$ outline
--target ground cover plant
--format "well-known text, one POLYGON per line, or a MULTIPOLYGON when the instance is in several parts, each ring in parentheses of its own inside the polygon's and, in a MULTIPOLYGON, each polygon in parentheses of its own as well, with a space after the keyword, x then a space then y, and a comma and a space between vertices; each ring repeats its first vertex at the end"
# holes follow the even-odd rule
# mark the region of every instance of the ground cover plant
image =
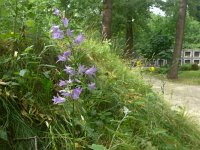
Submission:
MULTIPOLYGON (((123 62, 118 55, 113 54, 108 41, 103 42, 96 37, 92 37, 91 34, 85 33, 81 34, 74 29, 69 28, 70 22, 63 14, 61 10, 55 8, 51 10, 53 14, 51 32, 44 32, 49 35, 48 40, 44 40, 45 44, 39 48, 34 45, 12 47, 11 51, 4 51, 0 57, 0 102, 0 128, 0 145, 1 149, 14 149, 18 150, 25 149, 51 149, 55 150, 64 149, 88 149, 99 150, 108 149, 112 150, 157 149, 200 149, 200 140, 198 127, 183 113, 174 111, 157 95, 152 90, 142 79, 139 72, 134 72, 127 66, 123 62)), ((26 39, 22 42, 26 43, 26 39)))

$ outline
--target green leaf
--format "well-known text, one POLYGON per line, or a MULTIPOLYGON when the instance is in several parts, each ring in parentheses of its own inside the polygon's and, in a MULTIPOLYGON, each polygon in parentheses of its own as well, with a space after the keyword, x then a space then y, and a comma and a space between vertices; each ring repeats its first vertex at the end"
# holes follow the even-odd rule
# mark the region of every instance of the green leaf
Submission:
POLYGON ((167 130, 160 128, 155 128, 153 131, 154 136, 155 135, 162 134, 166 134, 167 132, 167 130))
POLYGON ((43 67, 47 67, 52 68, 56 68, 56 66, 54 65, 42 64, 38 66, 43 67))
POLYGON ((50 79, 50 75, 49 77, 50 71, 45 71, 47 72, 43 72, 43 74, 46 78, 50 79))
POLYGON ((93 145, 88 147, 91 148, 93 150, 108 150, 102 145, 91 144, 93 145))
POLYGON ((26 21, 25 24, 29 27, 34 27, 34 20, 30 19, 26 21))
POLYGON ((19 75, 23 77, 28 71, 27 69, 22 69, 24 70, 20 70, 19 75))
POLYGON ((6 129, 0 129, 0 139, 4 139, 4 140, 8 141, 7 134, 5 130, 6 129))
POLYGON ((32 45, 28 47, 23 51, 26 52, 31 52, 29 51, 33 50, 33 45, 32 45))

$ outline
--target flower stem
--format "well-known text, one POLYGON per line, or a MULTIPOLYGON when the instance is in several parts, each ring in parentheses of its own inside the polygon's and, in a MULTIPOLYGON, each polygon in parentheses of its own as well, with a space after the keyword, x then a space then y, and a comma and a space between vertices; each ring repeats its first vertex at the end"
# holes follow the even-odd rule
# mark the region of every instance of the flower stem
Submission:
POLYGON ((73 128, 72 126, 73 130, 73 149, 75 150, 76 149, 75 144, 75 120, 74 122, 75 114, 75 102, 73 100, 73 106, 72 119, 72 124, 73 128))
MULTIPOLYGON (((127 114, 125 114, 121 121, 119 123, 115 132, 116 132, 118 131, 121 125, 125 118, 126 118, 127 114)), ((113 136, 110 144, 108 150, 110 150, 110 149, 115 138, 116 134, 114 132, 114 135, 113 136)))

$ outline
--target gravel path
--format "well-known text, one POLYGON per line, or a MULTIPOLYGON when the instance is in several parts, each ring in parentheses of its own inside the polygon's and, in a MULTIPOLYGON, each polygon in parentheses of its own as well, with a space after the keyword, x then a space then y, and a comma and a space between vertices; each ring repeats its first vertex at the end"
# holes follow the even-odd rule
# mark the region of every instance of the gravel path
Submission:
POLYGON ((200 86, 194 85, 189 85, 177 83, 175 83, 167 81, 163 81, 158 79, 154 77, 145 77, 148 83, 152 85, 154 90, 156 91, 160 94, 164 95, 165 100, 169 101, 172 105, 172 108, 176 108, 175 109, 180 107, 185 108, 186 112, 187 112, 192 116, 194 116, 200 124, 200 86))

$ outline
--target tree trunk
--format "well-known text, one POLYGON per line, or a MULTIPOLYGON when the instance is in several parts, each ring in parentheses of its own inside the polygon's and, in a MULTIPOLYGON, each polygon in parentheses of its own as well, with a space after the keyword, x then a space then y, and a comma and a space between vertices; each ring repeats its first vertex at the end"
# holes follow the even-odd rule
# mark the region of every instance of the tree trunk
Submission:
POLYGON ((102 27, 102 32, 103 40, 106 40, 111 39, 111 31, 112 15, 112 0, 104 0, 103 3, 103 12, 102 27))
POLYGON ((181 53, 183 40, 184 32, 184 28, 186 15, 187 1, 188 0, 180 0, 179 16, 176 29, 176 37, 175 48, 173 54, 172 64, 170 68, 170 70, 168 74, 168 78, 171 79, 177 79, 178 77, 178 67, 181 53))
POLYGON ((127 17, 127 21, 126 34, 126 48, 125 55, 127 56, 131 56, 133 52, 133 29, 132 18, 128 13, 127 17))

